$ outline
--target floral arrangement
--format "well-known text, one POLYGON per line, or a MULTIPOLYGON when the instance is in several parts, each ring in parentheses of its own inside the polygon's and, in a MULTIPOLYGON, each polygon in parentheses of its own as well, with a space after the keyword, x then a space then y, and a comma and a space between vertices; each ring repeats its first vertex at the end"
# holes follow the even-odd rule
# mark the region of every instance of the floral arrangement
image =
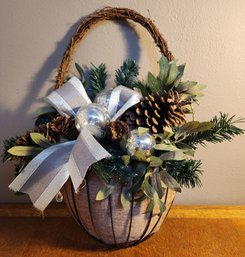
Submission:
MULTIPOLYGON (((102 200, 109 196, 117 183, 122 183, 121 203, 124 208, 129 208, 132 194, 137 195, 139 201, 149 199, 148 211, 153 210, 154 206, 158 205, 162 213, 165 208, 162 198, 167 187, 180 192, 182 187, 193 187, 201 185, 200 175, 202 174, 201 161, 194 159, 195 151, 199 145, 204 146, 207 142, 216 143, 232 140, 234 136, 243 134, 244 130, 235 125, 245 120, 221 113, 208 121, 201 122, 194 119, 194 110, 205 86, 193 81, 182 81, 185 68, 185 64, 177 66, 176 61, 169 61, 163 55, 159 62, 159 74, 156 76, 149 72, 146 81, 138 80, 139 68, 135 61, 128 59, 124 61, 122 66, 115 72, 115 86, 111 87, 106 86, 107 73, 105 64, 91 67, 89 74, 85 74, 80 65, 75 64, 80 78, 67 78, 63 91, 59 93, 59 97, 47 97, 48 106, 39 110, 34 129, 21 136, 11 138, 4 141, 3 161, 15 161, 15 174, 20 181, 9 187, 14 190, 31 194, 31 190, 24 185, 29 179, 21 177, 28 173, 32 165, 32 175, 39 169, 44 172, 36 163, 41 159, 44 163, 47 157, 52 165, 56 160, 51 149, 60 149, 60 146, 69 147, 73 143, 74 148, 70 147, 67 151, 68 155, 60 167, 59 172, 65 164, 71 160, 70 154, 80 142, 78 139, 84 130, 87 134, 82 139, 84 143, 88 138, 93 146, 90 156, 96 156, 94 145, 103 149, 102 155, 87 164, 89 157, 84 153, 79 155, 79 163, 84 167, 83 171, 78 172, 80 180, 76 183, 76 176, 71 176, 77 191, 87 172, 95 172, 105 185, 97 193, 96 200, 102 200), (82 103, 75 104, 70 108, 66 108, 67 104, 62 102, 67 97, 68 101, 71 97, 67 95, 72 86, 81 93, 82 103), (15 186, 23 181, 22 185, 15 186)), ((52 199, 53 194, 57 194, 68 177, 66 177, 59 187, 49 192, 51 196, 43 208, 38 205, 43 210, 52 199)), ((68 165, 68 171, 75 169, 68 165)), ((40 182, 36 179, 31 185, 40 182)), ((42 192, 48 189, 49 181, 47 185, 42 192)), ((78 155, 74 154, 74 158, 78 155)))

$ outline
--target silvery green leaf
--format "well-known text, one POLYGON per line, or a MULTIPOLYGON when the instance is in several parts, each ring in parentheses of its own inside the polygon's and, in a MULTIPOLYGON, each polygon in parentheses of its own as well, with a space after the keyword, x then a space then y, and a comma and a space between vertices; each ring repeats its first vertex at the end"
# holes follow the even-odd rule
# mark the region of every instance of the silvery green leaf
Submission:
POLYGON ((160 211, 160 215, 166 210, 166 206, 159 197, 157 201, 157 202, 159 206, 160 211))
POLYGON ((178 74, 178 69, 176 63, 177 62, 172 62, 170 65, 168 77, 165 83, 167 85, 171 85, 174 81, 176 78, 178 74))
POLYGON ((138 136, 141 137, 146 133, 149 132, 149 128, 142 127, 138 127, 138 136))
POLYGON ((160 83, 151 72, 148 72, 148 83, 150 88, 153 93, 157 93, 157 92, 161 91, 161 87, 160 83))
POLYGON ((200 122, 196 121, 190 121, 192 122, 188 122, 184 124, 178 128, 175 134, 175 139, 177 140, 182 137, 189 133, 190 133, 190 131, 198 127, 198 126, 200 122))
POLYGON ((181 64, 183 65, 180 65, 176 68, 178 68, 178 74, 173 84, 174 84, 174 87, 178 87, 179 84, 183 76, 186 64, 181 64))
POLYGON ((193 81, 185 81, 187 82, 183 82, 179 83, 178 87, 177 88, 178 92, 181 93, 187 92, 189 89, 198 84, 197 82, 193 81))
POLYGON ((155 150, 168 151, 181 151, 181 149, 179 149, 174 145, 170 144, 166 144, 162 143, 163 144, 156 144, 154 147, 155 150))
POLYGON ((124 155, 120 158, 123 160, 125 166, 127 166, 129 164, 130 160, 130 156, 128 155, 124 155))
POLYGON ((175 151, 177 152, 167 152, 161 155, 160 157, 163 161, 172 160, 182 160, 187 159, 187 158, 186 154, 180 151, 175 151))
POLYGON ((146 174, 143 182, 141 188, 143 192, 148 198, 153 199, 154 197, 154 192, 155 192, 154 188, 150 185, 149 181, 150 175, 151 177, 151 172, 147 172, 146 174))
POLYGON ((161 176, 159 172, 159 167, 157 172, 154 171, 154 173, 152 177, 152 184, 155 189, 157 192, 160 199, 163 197, 164 193, 164 188, 162 187, 161 176))
POLYGON ((178 192, 181 192, 181 189, 177 181, 169 174, 164 170, 163 169, 160 171, 161 177, 161 178, 163 182, 166 186, 167 187, 171 188, 178 192))
POLYGON ((154 200, 152 200, 150 199, 146 212, 152 212, 154 208, 155 204, 154 200))
POLYGON ((159 78, 161 81, 165 81, 167 77, 169 71, 169 67, 168 60, 165 56, 162 56, 160 60, 159 65, 160 67, 159 78))
POLYGON ((8 153, 12 154, 10 155, 19 156, 27 156, 36 155, 40 153, 40 152, 44 149, 40 147, 28 146, 15 146, 13 147, 9 149, 8 148, 8 153))
POLYGON ((51 146, 51 144, 47 138, 41 134, 36 132, 31 132, 30 135, 31 139, 38 145, 44 148, 47 148, 51 146))
POLYGON ((182 143, 178 143, 178 145, 184 154, 188 155, 193 157, 195 153, 195 150, 190 146, 181 142, 182 143))
POLYGON ((75 63, 75 66, 80 76, 80 79, 83 85, 85 85, 85 77, 84 72, 81 66, 77 63, 75 63))
POLYGON ((192 130, 191 129, 191 133, 203 132, 209 130, 213 127, 213 123, 211 122, 200 122, 198 126, 192 130))
POLYGON ((106 199, 113 191, 114 190, 114 186, 112 185, 110 185, 106 184, 106 185, 102 187, 99 191, 96 196, 96 200, 98 200, 98 201, 106 199))
POLYGON ((131 205, 131 200, 130 202, 131 197, 131 193, 128 193, 128 188, 124 186, 122 189, 121 194, 121 198, 120 196, 121 203, 124 209, 127 210, 129 209, 131 205))
POLYGON ((157 167, 161 166, 163 162, 160 158, 155 156, 151 156, 150 158, 150 162, 149 166, 152 167, 157 167))

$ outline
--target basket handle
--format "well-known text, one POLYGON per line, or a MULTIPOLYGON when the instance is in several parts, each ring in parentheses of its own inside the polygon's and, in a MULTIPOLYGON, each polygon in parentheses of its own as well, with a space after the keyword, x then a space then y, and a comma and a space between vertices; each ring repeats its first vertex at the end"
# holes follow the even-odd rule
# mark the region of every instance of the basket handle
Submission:
POLYGON ((70 66, 72 62, 72 56, 74 55, 76 48, 89 29, 93 26, 100 21, 107 20, 124 19, 128 19, 140 24, 148 31, 154 40, 155 44, 159 48, 161 53, 167 57, 169 61, 173 59, 173 55, 168 49, 167 43, 160 33, 158 29, 150 19, 143 16, 137 12, 133 10, 125 8, 120 8, 106 7, 102 9, 95 12, 91 14, 86 18, 82 21, 77 30, 71 39, 67 49, 64 54, 62 60, 58 69, 58 73, 56 77, 56 81, 55 90, 62 86, 65 78, 69 71, 70 66))

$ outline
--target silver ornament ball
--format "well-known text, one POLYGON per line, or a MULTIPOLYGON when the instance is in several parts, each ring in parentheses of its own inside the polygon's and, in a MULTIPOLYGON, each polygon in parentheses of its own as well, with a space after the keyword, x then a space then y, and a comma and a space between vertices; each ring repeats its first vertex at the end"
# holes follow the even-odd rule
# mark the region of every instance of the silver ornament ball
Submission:
POLYGON ((102 106, 98 104, 93 103, 89 104, 84 108, 78 111, 76 118, 77 126, 78 130, 86 126, 94 136, 102 137, 103 131, 107 124, 109 123, 110 119, 109 115, 106 109, 102 106))
POLYGON ((138 130, 136 129, 132 131, 131 131, 126 143, 126 148, 129 155, 134 155, 136 150, 141 150, 143 154, 148 155, 150 152, 152 155, 154 148, 155 143, 155 138, 147 132, 145 133, 141 136, 138 135, 138 130))
POLYGON ((110 102, 111 94, 113 90, 114 89, 105 89, 103 90, 97 94, 94 100, 94 104, 95 103, 99 104, 103 106, 108 110, 109 102, 110 102))
POLYGON ((114 89, 115 88, 109 88, 111 89, 105 89, 100 92, 100 94, 99 92, 95 98, 94 102, 103 106, 108 110, 110 101, 112 101, 116 106, 113 113, 112 112, 112 116, 122 107, 124 103, 120 97, 118 102, 115 102, 115 98, 114 100, 112 96, 111 98, 112 93, 114 89))

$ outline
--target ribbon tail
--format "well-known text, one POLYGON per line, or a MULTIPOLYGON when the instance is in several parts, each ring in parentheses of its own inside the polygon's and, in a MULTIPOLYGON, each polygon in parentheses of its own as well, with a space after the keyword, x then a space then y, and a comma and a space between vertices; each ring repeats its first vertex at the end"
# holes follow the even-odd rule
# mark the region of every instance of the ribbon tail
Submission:
POLYGON ((73 148, 69 159, 68 166, 67 166, 75 191, 78 192, 79 188, 79 187, 82 183, 84 179, 88 169, 92 164, 104 158, 110 157, 111 156, 97 141, 91 134, 87 128, 83 128, 73 148))
POLYGON ((41 211, 43 211, 52 200, 62 187, 69 177, 69 175, 66 164, 68 161, 72 148, 74 144, 74 140, 69 142, 60 144, 52 146, 44 150, 31 161, 26 167, 15 179, 9 186, 10 189, 16 192, 22 192, 28 194, 31 200, 35 207, 41 211))

